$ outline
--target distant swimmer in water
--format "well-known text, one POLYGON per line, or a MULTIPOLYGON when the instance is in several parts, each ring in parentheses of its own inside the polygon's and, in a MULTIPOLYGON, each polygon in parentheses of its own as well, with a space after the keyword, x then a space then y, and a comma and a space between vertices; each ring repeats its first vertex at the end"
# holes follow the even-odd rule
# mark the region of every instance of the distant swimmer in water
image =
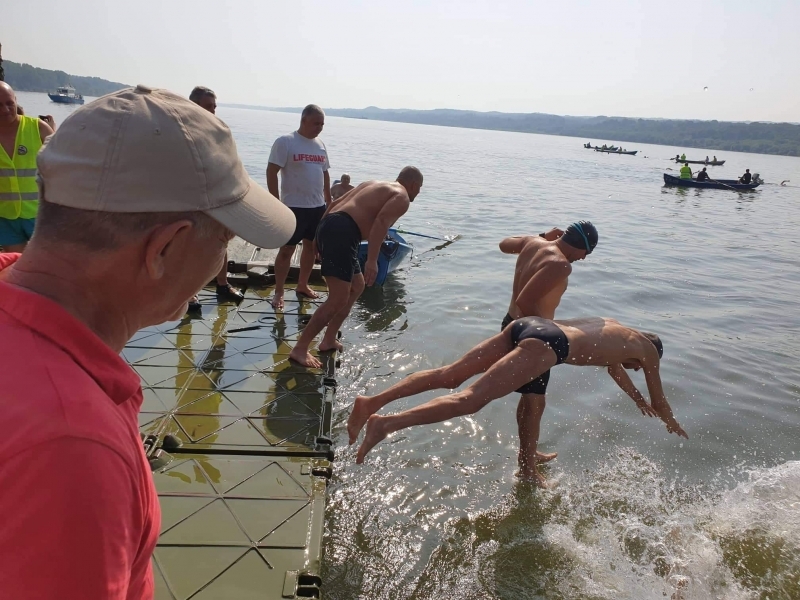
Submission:
MULTIPOLYGON (((491 401, 500 398, 533 381, 554 366, 565 363, 580 366, 607 367, 609 375, 635 403, 644 416, 658 416, 666 425, 667 431, 688 438, 686 433, 677 422, 663 391, 659 368, 663 345, 657 335, 643 332, 622 325, 615 320, 595 317, 554 321, 533 317, 526 317, 516 321, 502 332, 480 343, 460 359, 450 365, 413 374, 375 396, 358 398, 353 409, 361 423, 366 422, 366 433, 357 455, 357 463, 362 463, 367 453, 391 433, 417 425, 436 423, 478 412, 491 401), (481 377, 464 390, 439 397, 419 406, 393 415, 381 416, 373 414, 392 401, 435 389, 454 389, 471 377, 481 373, 481 377), (627 374, 626 369, 643 369, 651 403, 647 402, 627 374)), ((541 487, 546 485, 534 462, 520 471, 519 476, 533 478, 541 487)))
POLYGON ((784 180, 779 184, 782 186, 786 186, 784 185, 787 185, 785 184, 790 182, 790 180, 784 180))
POLYGON ((341 177, 340 182, 335 184, 331 187, 331 197, 334 201, 355 187, 350 183, 351 180, 350 175, 345 173, 341 177))
MULTIPOLYGON (((501 324, 501 332, 513 321, 521 317, 535 316, 550 319, 555 318, 555 312, 568 285, 568 278, 572 271, 571 263, 585 259, 595 248, 599 239, 597 230, 591 222, 583 220, 572 224, 565 231, 555 228, 535 236, 520 236, 505 238, 500 244, 500 249, 504 254, 518 254, 514 274, 511 299, 508 310, 501 324)), ((544 462, 557 457, 556 453, 544 454, 536 450, 540 434, 540 425, 546 404, 545 396, 550 374, 549 372, 517 390, 521 395, 517 411, 517 419, 520 441, 519 461, 521 470, 533 461, 544 462)), ((351 436, 351 444, 356 440, 351 436)))

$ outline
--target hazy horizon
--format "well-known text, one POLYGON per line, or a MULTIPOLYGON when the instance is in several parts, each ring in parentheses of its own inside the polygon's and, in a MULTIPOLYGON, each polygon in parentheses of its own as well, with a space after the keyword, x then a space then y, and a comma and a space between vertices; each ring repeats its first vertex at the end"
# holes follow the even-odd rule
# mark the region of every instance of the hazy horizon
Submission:
POLYGON ((179 0, 132 11, 120 4, 81 0, 65 4, 48 0, 31 0, 24 11, 12 11, 4 17, 3 58, 16 62, 132 84, 143 83, 187 94, 194 85, 205 85, 217 91, 220 103, 270 107, 295 107, 314 102, 326 108, 448 109, 584 116, 604 115, 636 118, 799 122, 800 65, 790 57, 800 55, 800 39, 792 29, 800 19, 800 3, 775 0, 760 5, 742 0, 700 0, 686 9, 666 10, 658 4, 622 0, 616 3, 569 0, 557 5, 536 5, 522 1, 466 2, 409 0, 402 6, 347 0, 331 5, 303 0, 287 3, 238 3, 231 8, 204 0, 179 0), (29 32, 30 14, 38 14, 36 37, 29 32))

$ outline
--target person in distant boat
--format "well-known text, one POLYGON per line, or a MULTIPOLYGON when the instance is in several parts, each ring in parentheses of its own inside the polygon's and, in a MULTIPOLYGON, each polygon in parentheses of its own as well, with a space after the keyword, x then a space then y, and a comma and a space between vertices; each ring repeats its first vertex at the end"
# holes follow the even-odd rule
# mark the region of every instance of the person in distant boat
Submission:
POLYGON ((750 184, 752 179, 749 169, 746 169, 746 172, 740 177, 739 182, 743 184, 750 184))
MULTIPOLYGON (((245 297, 241 291, 230 284, 227 277, 228 271, 228 256, 226 252, 223 266, 215 278, 216 284, 216 293, 218 298, 223 301, 229 300, 238 303, 245 297)), ((200 107, 214 115, 217 107, 215 91, 203 86, 196 86, 190 94, 189 99, 200 107)), ((194 313, 198 313, 202 310, 202 306, 196 294, 188 303, 188 307, 187 312, 194 313)))
POLYGON ((686 153, 682 154, 680 158, 682 162, 686 160, 686 155, 684 154, 686 153))
POLYGON ((717 158, 715 155, 713 158, 713 162, 717 162, 717 158))
POLYGON ((605 149, 603 150, 607 149, 607 145, 605 144, 603 144, 602 149, 605 149))
POLYGON ((706 181, 710 179, 706 167, 702 167, 704 168, 699 172, 698 171, 697 178, 696 176, 697 181, 706 181))
POLYGON ((705 158, 705 163, 709 163, 709 158, 707 155, 705 158))
POLYGON ((684 163, 684 165, 680 170, 680 178, 683 179, 692 179, 692 169, 690 168, 688 163, 684 163))
POLYGON ((378 259, 382 243, 391 227, 407 210, 419 193, 423 183, 422 171, 411 165, 402 169, 395 182, 368 181, 362 183, 353 190, 330 204, 319 224, 316 235, 316 243, 321 256, 321 273, 328 285, 328 298, 316 310, 290 353, 291 359, 307 367, 320 368, 321 362, 309 353, 310 346, 317 334, 327 326, 326 332, 318 346, 319 351, 344 350, 337 338, 338 330, 349 314, 352 307, 365 288, 374 284, 378 273, 378 259), (362 276, 358 255, 360 244, 364 239, 368 242, 368 252, 362 276))
POLYGON ((681 161, 680 160, 680 155, 676 154, 676 156, 674 160, 677 162, 681 161))
POLYGON ((0 82, 0 246, 7 252, 22 252, 33 235, 38 211, 40 194, 37 178, 36 157, 46 138, 54 133, 53 128, 45 121, 32 116, 20 115, 14 90, 6 82, 0 82))
MULTIPOLYGON (((660 360, 663 355, 663 344, 658 336, 627 327, 612 319, 594 317, 555 321, 534 317, 528 317, 518 320, 504 331, 480 343, 456 362, 446 366, 412 374, 374 397, 358 397, 352 412, 359 412, 358 422, 366 424, 366 433, 357 455, 356 463, 362 463, 367 453, 391 433, 416 425, 436 423, 477 412, 493 400, 509 394, 517 387, 527 385, 556 365, 565 363, 580 366, 606 367, 613 380, 635 403, 644 416, 658 416, 665 424, 667 432, 689 438, 675 418, 664 393, 660 376, 660 360), (443 396, 411 409, 390 416, 377 416, 376 412, 392 401, 434 389, 454 389, 468 379, 482 373, 481 377, 466 389, 443 396), (626 369, 643 370, 651 402, 647 402, 627 374, 626 369)), ((542 487, 547 486, 534 461, 520 472, 520 476, 532 478, 542 487)))
POLYGON ((295 292, 300 297, 315 299, 320 296, 309 286, 309 280, 314 264, 317 251, 314 244, 316 231, 322 217, 331 201, 329 170, 330 165, 326 147, 318 137, 324 128, 325 112, 317 105, 309 104, 303 109, 299 128, 294 132, 277 138, 271 149, 266 175, 268 187, 271 193, 282 200, 296 216, 297 224, 295 234, 279 252, 275 259, 275 287, 272 304, 275 309, 282 309, 284 305, 284 285, 290 269, 292 257, 298 244, 302 243, 298 281, 295 292), (278 185, 280 172, 280 190, 278 185))
POLYGON ((340 182, 335 184, 331 187, 331 197, 334 201, 355 187, 351 183, 351 179, 349 174, 346 173, 341 176, 340 182))

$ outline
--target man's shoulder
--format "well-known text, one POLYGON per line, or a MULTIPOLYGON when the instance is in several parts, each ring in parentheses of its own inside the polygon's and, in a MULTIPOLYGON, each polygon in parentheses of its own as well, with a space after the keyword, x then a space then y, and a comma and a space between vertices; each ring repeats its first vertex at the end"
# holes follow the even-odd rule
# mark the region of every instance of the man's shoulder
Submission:
POLYGON ((282 135, 276 138, 274 143, 287 143, 291 142, 295 140, 297 136, 297 131, 282 135))
POLYGON ((31 331, 0 319, 0 335, 15 351, 7 354, 0 364, 0 379, 3 383, 2 401, 0 405, 0 422, 4 423, 6 434, 0 442, 0 455, 7 455, 13 448, 64 437, 100 440, 114 448, 120 444, 119 440, 127 425, 120 408, 103 390, 98 382, 77 363, 63 348, 31 331))

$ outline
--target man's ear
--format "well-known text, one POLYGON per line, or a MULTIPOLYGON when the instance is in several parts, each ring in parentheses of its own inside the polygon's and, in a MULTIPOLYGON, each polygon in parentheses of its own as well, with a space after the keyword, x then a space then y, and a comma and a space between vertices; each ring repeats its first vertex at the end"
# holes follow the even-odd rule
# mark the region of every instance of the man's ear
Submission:
POLYGON ((162 279, 166 271, 166 260, 172 251, 176 250, 180 251, 185 249, 193 224, 189 219, 174 222, 164 226, 160 226, 151 231, 146 240, 145 255, 145 266, 148 276, 152 279, 162 279))

